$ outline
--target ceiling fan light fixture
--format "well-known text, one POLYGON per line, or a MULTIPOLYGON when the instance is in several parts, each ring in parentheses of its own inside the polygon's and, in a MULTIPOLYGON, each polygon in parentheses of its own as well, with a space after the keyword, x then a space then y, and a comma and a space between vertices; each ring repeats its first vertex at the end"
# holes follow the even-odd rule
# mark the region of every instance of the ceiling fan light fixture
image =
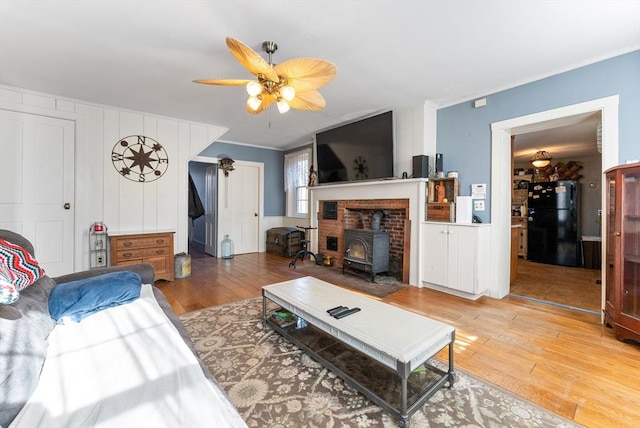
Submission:
POLYGON ((251 96, 255 96, 259 95, 262 91, 262 85, 257 81, 251 81, 246 85, 247 93, 251 96))
POLYGON ((295 89, 291 86, 285 86, 280 89, 280 93, 285 100, 288 101, 292 101, 295 96, 295 89))
POLYGON ((226 37, 227 46, 237 61, 256 77, 256 80, 240 79, 199 79, 193 81, 200 84, 228 86, 245 86, 248 96, 246 103, 248 113, 260 113, 266 110, 273 104, 277 104, 280 113, 286 113, 290 108, 309 111, 319 111, 326 107, 326 102, 317 89, 326 85, 335 77, 337 70, 334 64, 328 61, 316 58, 295 58, 277 64, 272 61, 272 55, 279 48, 274 41, 267 41, 263 43, 262 48, 268 55, 268 61, 251 48, 237 39, 226 37))
POLYGON ((282 114, 287 113, 290 109, 290 107, 288 103, 284 99, 280 99, 277 101, 277 105, 278 111, 282 114))
POLYGON ((248 97, 247 104, 252 110, 256 111, 258 110, 260 106, 262 101, 261 100, 258 96, 253 96, 253 95, 248 97))
POLYGON ((548 166, 552 158, 550 154, 546 151, 538 151, 532 156, 531 161, 532 165, 537 168, 542 168, 548 166))

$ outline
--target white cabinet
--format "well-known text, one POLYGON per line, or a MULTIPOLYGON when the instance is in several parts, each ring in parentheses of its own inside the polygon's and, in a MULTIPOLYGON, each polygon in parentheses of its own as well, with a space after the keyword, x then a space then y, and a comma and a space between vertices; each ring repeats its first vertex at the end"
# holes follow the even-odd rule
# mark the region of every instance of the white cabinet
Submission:
POLYGON ((422 260, 423 266, 423 281, 427 286, 432 285, 447 288, 443 291, 453 290, 455 294, 473 298, 477 298, 488 289, 488 268, 490 251, 489 240, 489 224, 460 224, 441 222, 425 222, 422 235, 423 256, 422 260))
POLYGON ((443 223, 437 224, 431 224, 427 223, 423 229, 423 235, 422 244, 424 249, 423 254, 423 281, 438 285, 447 286, 448 261, 449 257, 448 252, 449 230, 448 225, 443 223))

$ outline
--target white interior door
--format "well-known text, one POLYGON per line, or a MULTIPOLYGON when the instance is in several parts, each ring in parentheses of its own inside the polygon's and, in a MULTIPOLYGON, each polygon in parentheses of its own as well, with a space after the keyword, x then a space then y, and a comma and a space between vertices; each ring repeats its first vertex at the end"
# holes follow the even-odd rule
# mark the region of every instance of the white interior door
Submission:
POLYGON ((75 204, 74 199, 74 125, 72 121, 9 111, 0 109, 0 228, 11 230, 21 234, 31 241, 36 251, 36 258, 49 276, 56 276, 73 272, 73 229, 75 204))
POLYGON ((260 168, 256 165, 241 165, 236 164, 228 176, 219 173, 218 187, 219 197, 218 207, 219 219, 219 232, 218 241, 221 241, 227 233, 234 242, 234 254, 241 254, 259 252, 259 214, 260 192, 260 168))

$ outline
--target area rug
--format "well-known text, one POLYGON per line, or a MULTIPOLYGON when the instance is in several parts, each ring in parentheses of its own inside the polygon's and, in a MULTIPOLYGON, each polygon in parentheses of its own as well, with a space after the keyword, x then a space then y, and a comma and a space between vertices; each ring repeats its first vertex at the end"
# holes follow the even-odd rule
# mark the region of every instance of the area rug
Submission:
MULTIPOLYGON (((248 300, 209 308, 186 314, 180 317, 196 347, 198 353, 250 427, 397 427, 397 420, 341 380, 271 329, 262 325, 262 298, 248 300)), ((441 389, 411 417, 410 427, 572 427, 577 425, 456 369, 456 380, 453 387, 441 389)), ((433 365, 445 366, 442 362, 432 360, 433 365)))
POLYGON ((343 274, 341 267, 329 267, 317 264, 311 259, 305 259, 304 262, 299 260, 297 261, 295 270, 303 275, 316 277, 330 283, 347 287, 381 298, 400 290, 406 286, 392 276, 379 274, 375 276, 374 281, 371 281, 371 275, 358 272, 352 270, 348 270, 343 274))

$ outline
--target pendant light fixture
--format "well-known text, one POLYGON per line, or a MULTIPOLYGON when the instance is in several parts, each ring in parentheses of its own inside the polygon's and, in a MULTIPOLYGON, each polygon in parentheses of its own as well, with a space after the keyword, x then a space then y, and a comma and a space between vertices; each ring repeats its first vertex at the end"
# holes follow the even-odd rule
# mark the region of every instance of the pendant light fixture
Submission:
POLYGON ((532 165, 537 168, 542 168, 548 166, 552 158, 550 154, 546 151, 538 151, 532 156, 531 161, 532 165))

